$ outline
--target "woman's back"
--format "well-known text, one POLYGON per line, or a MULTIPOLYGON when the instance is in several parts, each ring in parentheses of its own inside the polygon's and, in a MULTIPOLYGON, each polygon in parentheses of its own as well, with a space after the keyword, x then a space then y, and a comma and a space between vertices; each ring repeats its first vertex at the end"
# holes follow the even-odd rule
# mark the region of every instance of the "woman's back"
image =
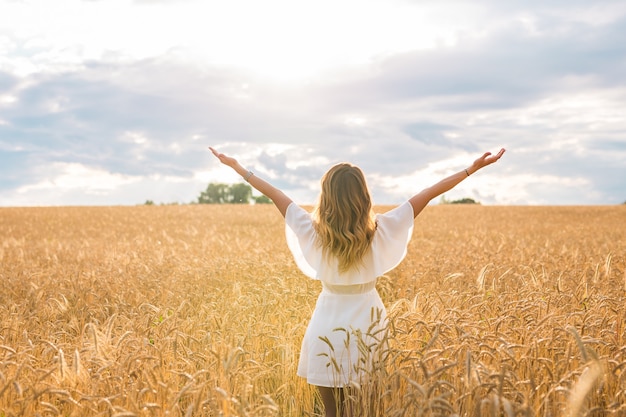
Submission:
POLYGON ((288 245, 298 266, 304 274, 311 278, 320 280, 331 285, 347 285, 364 284, 374 281, 377 277, 394 268, 406 256, 406 247, 411 236, 414 222, 413 212, 410 203, 405 203, 383 214, 376 215, 376 227, 369 246, 358 263, 347 270, 341 271, 337 257, 324 251, 320 244, 312 215, 294 203, 287 208, 286 218, 286 236, 288 245))

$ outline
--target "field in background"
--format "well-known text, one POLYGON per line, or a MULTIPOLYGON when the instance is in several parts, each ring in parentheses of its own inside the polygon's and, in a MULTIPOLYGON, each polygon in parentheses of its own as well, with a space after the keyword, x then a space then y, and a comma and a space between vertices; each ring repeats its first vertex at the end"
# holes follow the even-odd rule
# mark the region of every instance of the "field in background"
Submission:
MULTIPOLYGON (((225 206, 199 205, 79 208, 0 208, 0 416, 318 416, 323 412, 313 389, 295 375, 300 343, 321 286, 298 272, 285 244, 282 218, 272 206, 225 206)), ((392 318, 385 361, 367 386, 353 387, 354 396, 364 395, 363 412, 388 416, 483 415, 559 416, 563 415, 626 416, 626 207, 521 207, 431 206, 418 218, 407 258, 396 270, 379 279, 378 287, 392 318)))

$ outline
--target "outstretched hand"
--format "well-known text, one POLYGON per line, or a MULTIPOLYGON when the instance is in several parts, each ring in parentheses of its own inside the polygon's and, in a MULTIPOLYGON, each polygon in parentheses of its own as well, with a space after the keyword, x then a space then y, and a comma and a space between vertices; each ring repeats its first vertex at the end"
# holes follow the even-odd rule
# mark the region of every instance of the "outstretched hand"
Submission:
POLYGON ((245 169, 235 158, 227 156, 213 148, 209 147, 214 156, 218 158, 221 163, 233 169, 236 173, 240 175, 254 188, 266 196, 269 197, 284 217, 286 214, 287 207, 292 203, 291 199, 285 195, 282 191, 266 181, 253 174, 253 172, 245 169))
POLYGON ((506 150, 503 148, 494 156, 491 152, 487 152, 473 162, 474 171, 478 170, 484 167, 494 163, 500 159, 506 150))
POLYGON ((224 154, 219 152, 210 146, 209 148, 214 155, 219 159, 221 163, 230 167, 233 168, 237 165, 237 160, 231 157, 229 157, 224 154))

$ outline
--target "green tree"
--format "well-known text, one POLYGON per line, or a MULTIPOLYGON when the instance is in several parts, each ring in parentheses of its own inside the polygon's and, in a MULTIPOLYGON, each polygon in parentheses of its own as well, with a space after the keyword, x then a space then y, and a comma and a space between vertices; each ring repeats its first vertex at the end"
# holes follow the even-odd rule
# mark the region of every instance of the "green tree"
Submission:
POLYGON ((445 194, 440 197, 440 201, 439 204, 480 204, 480 202, 478 202, 471 198, 467 198, 467 197, 455 200, 449 200, 445 198, 445 194))
POLYGON ((271 204, 272 202, 272 200, 266 196, 264 195, 259 196, 254 198, 256 204, 271 204))
POLYGON ((229 198, 228 202, 236 204, 249 204, 252 196, 252 188, 247 184, 241 183, 231 185, 229 188, 229 198))
POLYGON ((228 202, 228 185, 221 183, 210 183, 205 191, 202 191, 198 199, 198 203, 203 204, 222 204, 228 202))
POLYGON ((205 191, 202 191, 198 199, 198 204, 223 204, 227 203, 238 204, 250 204, 252 196, 252 188, 247 184, 240 183, 231 185, 220 183, 210 183, 205 191))
POLYGON ((480 204, 473 199, 471 198, 466 198, 468 197, 452 201, 448 203, 451 204, 480 204))

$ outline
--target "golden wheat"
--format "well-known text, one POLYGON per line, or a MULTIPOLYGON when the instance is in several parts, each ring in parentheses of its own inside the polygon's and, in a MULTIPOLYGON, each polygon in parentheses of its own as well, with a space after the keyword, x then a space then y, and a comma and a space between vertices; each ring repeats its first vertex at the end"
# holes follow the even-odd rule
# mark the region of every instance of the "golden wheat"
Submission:
MULTIPOLYGON (((321 416, 321 404, 314 390, 295 375, 300 343, 320 286, 298 272, 285 245, 282 218, 272 206, 176 206, 29 208, 0 208, 0 416, 321 416)), ((384 341, 385 349, 376 350, 368 384, 351 385, 348 397, 358 415, 413 416, 523 416, 626 415, 626 264, 625 207, 515 207, 429 206, 417 220, 407 259, 395 270, 378 280, 378 289, 390 312, 390 327, 376 337, 384 341)), ((366 345, 359 345, 364 356, 371 353, 366 345)))

